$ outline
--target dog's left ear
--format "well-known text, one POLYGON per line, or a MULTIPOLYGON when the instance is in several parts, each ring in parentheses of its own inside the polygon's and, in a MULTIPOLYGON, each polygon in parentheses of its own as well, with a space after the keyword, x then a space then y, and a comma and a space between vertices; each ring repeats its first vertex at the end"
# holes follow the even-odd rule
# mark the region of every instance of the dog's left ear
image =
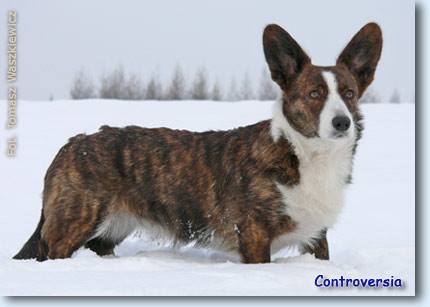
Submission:
POLYGON ((279 26, 275 24, 271 24, 266 27, 263 34, 263 44, 265 57, 269 67, 273 81, 274 81, 280 86, 283 91, 287 91, 297 77, 302 71, 306 64, 311 63, 310 59, 295 40, 291 37, 289 33, 279 26))
POLYGON ((359 91, 359 95, 360 97, 373 80, 376 67, 380 58, 382 47, 382 32, 379 26, 375 23, 368 23, 356 34, 341 53, 337 60, 337 65, 345 65, 350 71, 356 79, 359 91))

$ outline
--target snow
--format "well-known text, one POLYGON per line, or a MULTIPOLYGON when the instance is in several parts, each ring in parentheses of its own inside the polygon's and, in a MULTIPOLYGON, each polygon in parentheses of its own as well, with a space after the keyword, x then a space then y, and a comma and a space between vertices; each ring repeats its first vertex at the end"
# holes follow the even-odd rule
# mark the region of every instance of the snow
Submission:
MULTIPOLYGON (((320 261, 309 255, 298 255, 295 250, 285 249, 272 256, 272 264, 247 265, 239 263, 237 256, 208 249, 197 249, 190 245, 173 249, 165 242, 152 240, 149 235, 131 236, 115 249, 118 257, 99 257, 89 250, 78 250, 71 259, 46 261, 41 263, 32 260, 18 261, 11 260, 36 227, 40 212, 44 173, 57 151, 69 137, 82 132, 93 133, 102 125, 122 126, 131 124, 152 127, 163 126, 201 131, 209 129, 227 129, 256 122, 271 117, 271 102, 251 101, 234 103, 199 101, 150 101, 138 102, 93 100, 89 101, 18 101, 18 127, 16 131, 2 130, 2 141, 16 133, 18 141, 18 157, 11 159, 2 154, 0 158, 2 191, 0 197, 4 212, 0 217, 1 242, 0 251, 0 294, 9 296, 24 295, 299 295, 414 295, 415 291, 415 170, 415 107, 411 104, 371 104, 362 106, 366 128, 355 159, 353 183, 348 190, 345 208, 334 228, 329 231, 331 261, 320 261), (401 278, 405 286, 400 289, 316 288, 313 282, 319 274, 332 278, 401 278)), ((6 111, 0 113, 0 122, 5 122, 6 111)), ((5 141, 0 146, 5 153, 5 141)))

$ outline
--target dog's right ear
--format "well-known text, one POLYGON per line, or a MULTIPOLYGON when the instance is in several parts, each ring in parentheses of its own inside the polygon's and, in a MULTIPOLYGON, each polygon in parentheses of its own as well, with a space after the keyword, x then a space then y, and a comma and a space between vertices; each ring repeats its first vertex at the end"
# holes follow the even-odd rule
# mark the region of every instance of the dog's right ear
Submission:
POLYGON ((263 44, 265 57, 271 72, 272 79, 280 86, 283 91, 287 91, 292 83, 303 69, 306 64, 311 62, 310 59, 295 40, 282 28, 274 23, 266 27, 263 34, 263 44))
POLYGON ((359 91, 359 95, 360 97, 373 80, 376 68, 381 55, 383 39, 381 29, 378 24, 371 22, 364 26, 352 39, 340 54, 337 60, 337 64, 340 64, 346 66, 356 79, 359 91))

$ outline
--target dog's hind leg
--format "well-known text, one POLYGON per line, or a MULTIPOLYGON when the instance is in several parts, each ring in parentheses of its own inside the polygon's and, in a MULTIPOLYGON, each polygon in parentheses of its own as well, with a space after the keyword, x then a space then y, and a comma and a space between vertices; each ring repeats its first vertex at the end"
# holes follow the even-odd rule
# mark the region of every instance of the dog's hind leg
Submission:
POLYGON ((42 238, 47 246, 49 259, 64 258, 69 258, 73 253, 87 242, 95 232, 98 222, 101 218, 102 212, 104 207, 101 202, 87 195, 81 196, 78 193, 67 191, 66 195, 62 195, 49 203, 45 204, 45 222, 42 229, 42 238))
POLYGON ((93 251, 98 255, 101 256, 112 255, 115 247, 117 244, 114 242, 110 240, 99 238, 96 238, 89 240, 85 245, 86 248, 88 248, 93 251))

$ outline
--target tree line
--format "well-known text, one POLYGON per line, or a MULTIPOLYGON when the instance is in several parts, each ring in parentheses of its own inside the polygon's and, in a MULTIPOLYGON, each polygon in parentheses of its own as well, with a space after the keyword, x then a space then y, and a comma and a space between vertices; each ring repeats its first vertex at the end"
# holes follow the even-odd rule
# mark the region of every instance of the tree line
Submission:
MULTIPOLYGON (((276 85, 271 79, 270 74, 267 68, 263 68, 259 77, 257 86, 254 86, 249 74, 245 73, 239 82, 234 78, 231 79, 227 87, 225 89, 217 79, 211 83, 207 70, 203 67, 196 71, 193 78, 188 81, 180 64, 178 64, 174 69, 168 81, 162 82, 158 74, 154 72, 145 83, 140 75, 133 73, 126 73, 121 65, 108 73, 103 74, 99 79, 97 85, 83 68, 75 74, 70 91, 70 95, 72 99, 89 99, 94 98, 128 100, 203 100, 226 101, 255 100, 273 100, 277 98, 279 91, 276 85)), ((373 103, 388 102, 382 99, 373 88, 369 88, 360 100, 363 103, 373 103)), ((399 92, 395 89, 388 100, 391 103, 401 103, 401 98, 399 92)))
MULTIPOLYGON (((360 102, 363 103, 378 103, 387 102, 396 104, 402 102, 399 91, 395 89, 388 100, 389 101, 383 100, 382 100, 379 94, 371 87, 366 90, 366 91, 362 97, 360 98, 360 102)), ((414 102, 414 98, 411 102, 415 103, 414 102)))
POLYGON ((262 69, 258 87, 255 91, 250 76, 246 73, 239 82, 234 78, 232 78, 227 89, 222 87, 221 83, 217 80, 211 83, 207 70, 203 68, 198 69, 192 79, 188 81, 180 65, 177 64, 170 77, 170 80, 162 83, 157 73, 153 73, 146 83, 139 75, 132 73, 126 73, 121 65, 110 72, 101 76, 97 86, 83 68, 75 74, 70 91, 70 95, 72 99, 88 99, 93 98, 112 99, 135 100, 203 100, 226 101, 253 100, 275 100, 278 94, 278 89, 271 79, 267 69, 262 69))

